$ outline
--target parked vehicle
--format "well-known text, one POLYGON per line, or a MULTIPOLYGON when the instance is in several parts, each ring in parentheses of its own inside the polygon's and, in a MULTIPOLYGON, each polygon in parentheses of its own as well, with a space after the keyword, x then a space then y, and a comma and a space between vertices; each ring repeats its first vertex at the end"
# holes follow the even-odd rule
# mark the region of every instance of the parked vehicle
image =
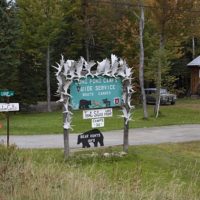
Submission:
MULTIPOLYGON (((175 94, 172 94, 167 91, 167 89, 163 89, 163 87, 160 91, 161 96, 160 103, 163 104, 169 104, 173 105, 177 102, 176 101, 177 98, 175 94)), ((155 104, 156 102, 156 88, 147 88, 145 89, 147 104, 155 104)))

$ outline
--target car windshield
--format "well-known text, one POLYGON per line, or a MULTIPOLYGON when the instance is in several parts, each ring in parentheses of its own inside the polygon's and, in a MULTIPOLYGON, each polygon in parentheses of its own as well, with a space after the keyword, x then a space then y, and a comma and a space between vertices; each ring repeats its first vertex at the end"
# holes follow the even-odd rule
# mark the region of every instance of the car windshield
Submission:
POLYGON ((161 89, 160 92, 162 94, 167 94, 167 90, 165 89, 161 89))
MULTIPOLYGON (((156 92, 156 88, 154 89, 145 89, 146 94, 155 94, 156 92)), ((168 93, 167 89, 161 89, 160 92, 160 94, 167 94, 168 93)))

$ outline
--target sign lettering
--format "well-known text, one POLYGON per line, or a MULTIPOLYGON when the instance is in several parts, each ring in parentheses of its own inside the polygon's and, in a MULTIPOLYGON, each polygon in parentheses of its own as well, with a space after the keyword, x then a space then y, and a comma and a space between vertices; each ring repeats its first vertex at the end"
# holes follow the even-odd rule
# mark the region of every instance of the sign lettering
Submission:
POLYGON ((19 111, 19 103, 0 103, 0 112, 4 112, 15 111, 19 111))
POLYGON ((93 129, 91 130, 85 132, 85 133, 78 135, 77 144, 81 144, 82 142, 82 146, 83 148, 87 148, 91 147, 91 142, 94 146, 95 147, 99 146, 97 145, 104 146, 104 137, 102 133, 97 129, 93 129))
POLYGON ((120 106, 122 101, 122 81, 120 77, 116 77, 116 78, 104 76, 96 77, 91 78, 93 77, 88 76, 87 78, 81 78, 79 81, 75 80, 70 86, 70 93, 72 97, 71 102, 72 108, 76 110, 79 109, 85 109, 104 108, 120 106))
POLYGON ((92 128, 104 127, 104 118, 95 118, 97 119, 92 119, 92 128))
POLYGON ((88 110, 84 110, 83 113, 83 119, 88 119, 101 118, 108 117, 112 117, 113 114, 112 109, 113 108, 108 108, 106 109, 102 109, 88 110))
POLYGON ((2 90, 0 90, 0 96, 5 97, 9 97, 14 96, 14 91, 2 90))

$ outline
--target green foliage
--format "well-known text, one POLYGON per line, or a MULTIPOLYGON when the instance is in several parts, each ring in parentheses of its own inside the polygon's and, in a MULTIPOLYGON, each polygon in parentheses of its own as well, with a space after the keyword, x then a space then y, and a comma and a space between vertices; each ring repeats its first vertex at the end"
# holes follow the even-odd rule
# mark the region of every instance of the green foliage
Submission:
POLYGON ((54 37, 53 46, 53 50, 52 52, 54 61, 56 61, 60 60, 60 57, 62 53, 64 55, 66 59, 75 59, 73 60, 79 59, 80 55, 84 54, 83 53, 83 40, 84 36, 83 27, 83 21, 81 17, 81 1, 75 1, 71 2, 66 0, 65 2, 64 0, 61 8, 61 12, 63 16, 61 23, 60 30, 60 31, 55 39, 54 37))
MULTIPOLYGON (((12 1, 0 0, 0 88, 3 89, 7 88, 16 91, 16 98, 20 103, 29 104, 46 99, 46 74, 45 70, 46 60, 46 49, 50 45, 50 65, 53 65, 60 60, 60 55, 63 54, 66 59, 73 59, 77 60, 80 56, 86 57, 86 47, 88 47, 90 60, 99 60, 110 56, 111 53, 115 53, 119 56, 125 58, 130 66, 135 70, 135 84, 138 91, 138 77, 139 49, 138 30, 139 22, 136 16, 140 13, 137 0, 126 1, 114 0, 104 1, 58 0, 20 0, 12 1)), ((196 55, 198 55, 199 49, 199 19, 198 12, 193 12, 192 9, 199 10, 200 7, 198 2, 194 0, 171 1, 155 0, 144 0, 145 10, 144 46, 145 50, 145 85, 155 84, 155 79, 152 75, 157 64, 159 57, 163 59, 163 86, 170 88, 174 87, 174 80, 178 89, 189 90, 189 69, 184 66, 192 59, 191 39, 194 35, 196 44, 196 55), (159 47, 159 35, 162 33, 164 37, 165 49, 160 56, 158 50, 159 47), (154 7, 158 9, 151 9, 154 7)), ((52 99, 57 100, 54 96, 57 86, 53 69, 51 70, 52 99)))
MULTIPOLYGON (((189 29, 190 23, 190 19, 194 12, 190 12, 190 11, 195 3, 192 1, 182 0, 184 1, 174 1, 152 0, 145 1, 150 4, 152 7, 156 7, 158 9, 149 9, 148 14, 149 18, 150 18, 147 32, 151 31, 153 30, 151 38, 153 38, 152 43, 156 44, 152 48, 153 55, 149 51, 147 55, 148 59, 152 60, 155 58, 156 63, 158 54, 154 53, 160 48, 158 42, 162 37, 162 42, 165 49, 165 54, 166 52, 165 59, 161 54, 160 57, 162 59, 164 59, 161 64, 161 68, 166 68, 162 70, 162 85, 172 89, 176 86, 176 89, 183 88, 188 89, 188 77, 189 71, 186 67, 187 62, 181 62, 182 53, 181 52, 182 44, 181 46, 182 41, 185 41, 187 33, 189 29), (165 63, 166 57, 170 63, 166 65, 165 63), (184 81, 177 81, 177 79, 183 79, 184 81), (167 72, 168 75, 166 77, 166 73, 163 70, 167 72)), ((151 65, 149 66, 147 62, 147 68, 146 79, 151 78, 151 65)), ((155 84, 155 80, 153 83, 155 84)), ((160 53, 163 54, 164 52, 160 53)))
POLYGON ((146 78, 145 80, 151 82, 156 82, 158 74, 157 71, 157 67, 160 61, 161 62, 162 69, 161 67, 162 80, 162 84, 161 82, 162 87, 167 88, 170 90, 172 90, 173 89, 175 85, 174 84, 177 78, 173 75, 171 73, 171 63, 169 62, 171 54, 169 51, 169 50, 164 49, 160 50, 160 49, 154 51, 151 59, 149 60, 148 65, 145 70, 146 70, 145 74, 146 78))
POLYGON ((115 47, 115 51, 116 51, 128 61, 130 66, 131 66, 135 69, 139 68, 137 66, 139 62, 139 37, 138 35, 139 21, 138 19, 131 15, 127 16, 123 16, 120 20, 117 26, 117 36, 116 40, 117 44, 115 47))
POLYGON ((3 89, 17 90, 18 80, 18 73, 17 68, 19 64, 19 50, 17 45, 17 41, 19 36, 19 32, 18 27, 19 26, 16 14, 17 11, 15 6, 13 5, 11 1, 9 2, 5 0, 1 0, 0 3, 0 67, 0 88, 3 89))
MULTIPOLYGON (((20 84, 20 98, 23 104, 37 103, 37 101, 46 99, 46 88, 49 86, 46 86, 46 72, 45 68, 47 60, 46 55, 47 48, 50 47, 50 54, 53 50, 51 47, 55 41, 58 35, 62 30, 62 23, 64 12, 65 12, 62 8, 63 2, 68 3, 68 1, 55 1, 51 0, 43 1, 30 1, 18 0, 17 4, 19 7, 18 17, 19 17, 21 24, 21 31, 20 29, 21 37, 20 43, 21 47, 21 58, 20 56, 22 62, 19 68, 20 84), (32 75, 30 78, 30 73, 32 75)), ((56 90, 54 86, 52 94, 54 94, 56 90)), ((55 79, 52 73, 52 80, 55 79)))
MULTIPOLYGON (((60 28, 63 15, 61 8, 62 4, 61 5, 61 1, 55 1, 50 0, 42 1, 35 0, 37 1, 30 1, 18 0, 18 6, 20 7, 19 14, 22 24, 22 31, 21 29, 24 39, 24 44, 31 45, 31 46, 36 48, 35 50, 39 47, 40 49, 45 48, 52 42, 60 31, 60 28)), ((31 54, 32 49, 29 49, 31 54)))
POLYGON ((21 52, 20 59, 21 59, 21 63, 19 67, 18 66, 19 76, 19 81, 20 79, 19 86, 19 93, 18 91, 19 97, 18 101, 19 101, 21 105, 32 104, 37 103, 40 99, 42 95, 43 98, 44 94, 44 88, 45 84, 44 73, 45 75, 44 69, 41 68, 41 64, 37 63, 37 60, 39 63, 39 59, 36 60, 35 55, 31 55, 24 51, 25 52, 21 52))

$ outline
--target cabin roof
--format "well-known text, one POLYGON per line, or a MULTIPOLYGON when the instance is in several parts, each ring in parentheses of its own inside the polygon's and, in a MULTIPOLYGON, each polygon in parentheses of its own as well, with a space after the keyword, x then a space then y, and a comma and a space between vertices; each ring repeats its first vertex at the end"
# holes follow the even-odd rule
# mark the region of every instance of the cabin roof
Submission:
POLYGON ((188 62, 187 66, 196 66, 200 67, 200 56, 197 57, 189 63, 188 62))

